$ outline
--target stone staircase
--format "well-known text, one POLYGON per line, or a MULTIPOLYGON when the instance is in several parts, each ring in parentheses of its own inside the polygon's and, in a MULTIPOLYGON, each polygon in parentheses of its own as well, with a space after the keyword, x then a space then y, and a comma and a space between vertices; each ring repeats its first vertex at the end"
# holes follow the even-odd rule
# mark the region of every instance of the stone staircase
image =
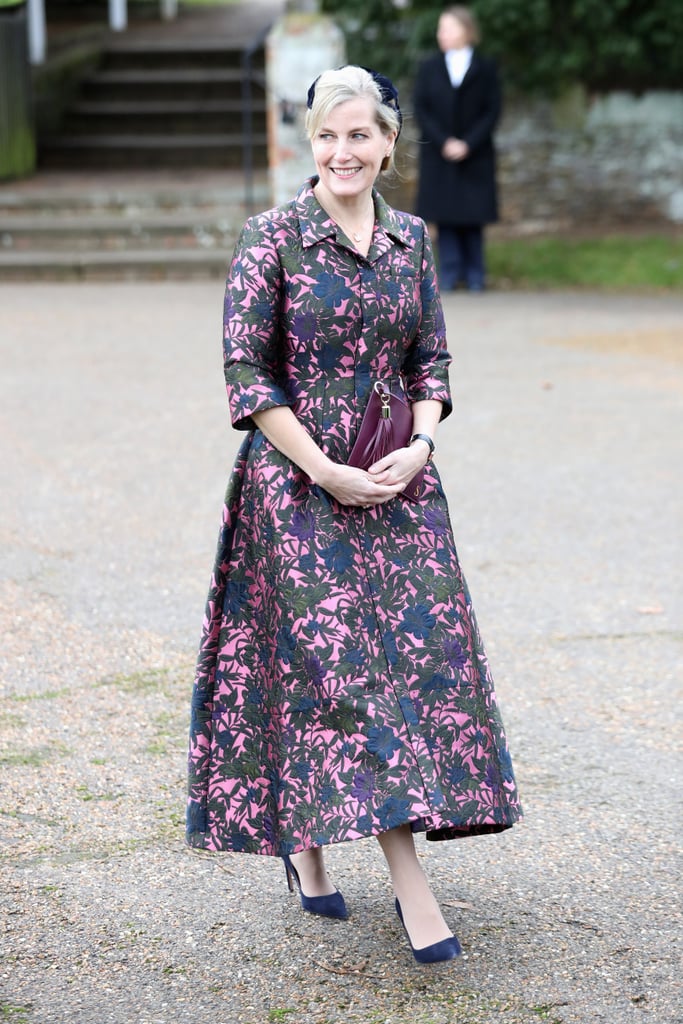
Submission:
POLYGON ((176 174, 149 171, 123 174, 67 174, 47 171, 29 182, 0 187, 0 282, 21 280, 178 279, 225 275, 237 235, 247 215, 254 209, 264 209, 269 203, 266 175, 256 174, 250 204, 245 195, 243 176, 240 172, 176 174))
MULTIPOLYGON (((142 2, 130 6, 131 24, 125 34, 104 33, 102 56, 96 70, 84 79, 53 138, 41 139, 39 170, 32 178, 0 184, 0 281, 82 279, 152 279, 224 276, 238 232, 247 216, 270 205, 266 165, 264 41, 269 28, 284 9, 283 0, 236 0, 222 5, 182 5, 177 20, 160 22, 157 2, 148 10, 142 2), (246 178, 242 170, 245 144, 244 55, 250 54, 252 75, 253 173, 246 178)), ((67 20, 53 23, 55 47, 102 16, 103 0, 93 4, 54 0, 49 13, 67 20)))
POLYGON ((251 58, 252 75, 246 75, 244 61, 245 47, 231 45, 228 39, 181 37, 155 39, 130 37, 108 39, 98 68, 81 82, 80 95, 67 107, 57 135, 41 141, 40 164, 46 168, 110 169, 123 168, 236 168, 242 166, 247 145, 251 144, 251 162, 256 169, 266 167, 266 113, 263 45, 258 45, 251 58), (249 105, 252 133, 246 131, 245 82, 249 76, 252 99, 249 105))

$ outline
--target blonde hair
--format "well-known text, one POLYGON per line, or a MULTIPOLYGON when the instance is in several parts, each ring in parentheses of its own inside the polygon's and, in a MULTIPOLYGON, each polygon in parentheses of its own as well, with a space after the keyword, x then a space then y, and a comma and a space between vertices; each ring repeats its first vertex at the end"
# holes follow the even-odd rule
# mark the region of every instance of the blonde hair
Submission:
MULTIPOLYGON (((387 136, 394 133, 398 136, 402 122, 397 111, 383 101, 382 94, 379 86, 368 71, 361 67, 353 65, 347 65, 340 68, 326 71, 321 74, 314 84, 314 93, 311 105, 306 113, 304 125, 308 139, 312 139, 324 123, 332 110, 341 103, 355 99, 369 99, 374 103, 376 122, 383 135, 387 136)), ((382 162, 381 167, 382 173, 394 168, 394 149, 382 162)))
POLYGON ((465 30, 468 36, 468 41, 471 46, 475 46, 479 44, 481 40, 481 33, 478 22, 474 14, 468 7, 455 5, 446 8, 441 12, 440 17, 447 15, 458 20, 465 30))

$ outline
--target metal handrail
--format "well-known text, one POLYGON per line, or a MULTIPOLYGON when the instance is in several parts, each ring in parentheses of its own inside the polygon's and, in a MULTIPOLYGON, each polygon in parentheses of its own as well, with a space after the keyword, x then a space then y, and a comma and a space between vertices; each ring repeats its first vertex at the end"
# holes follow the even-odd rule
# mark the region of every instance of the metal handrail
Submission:
POLYGON ((252 81, 259 81, 265 88, 265 76, 256 76, 253 67, 253 57, 263 45, 273 25, 269 24, 242 50, 242 88, 243 110, 242 116, 243 124, 243 167, 245 186, 245 195, 244 202, 248 213, 252 213, 254 205, 254 189, 253 185, 254 171, 254 155, 253 102, 252 81))

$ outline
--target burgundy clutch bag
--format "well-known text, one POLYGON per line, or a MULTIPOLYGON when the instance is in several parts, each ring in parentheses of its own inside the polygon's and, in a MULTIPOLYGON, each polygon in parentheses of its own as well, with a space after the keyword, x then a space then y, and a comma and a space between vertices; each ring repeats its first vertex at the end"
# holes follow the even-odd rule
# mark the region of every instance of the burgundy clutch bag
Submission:
MULTIPOLYGON (((390 452, 407 445, 412 434, 412 411, 404 396, 392 392, 380 381, 376 381, 374 385, 364 413, 358 435, 348 460, 349 465, 357 468, 366 469, 390 452)), ((424 491, 424 467, 417 473, 400 493, 410 501, 419 501, 424 491)))

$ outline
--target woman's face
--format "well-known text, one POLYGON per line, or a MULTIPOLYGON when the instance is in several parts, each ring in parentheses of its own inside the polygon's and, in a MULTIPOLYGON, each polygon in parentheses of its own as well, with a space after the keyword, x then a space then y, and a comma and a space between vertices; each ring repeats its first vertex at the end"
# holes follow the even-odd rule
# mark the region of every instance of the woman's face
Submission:
POLYGON ((376 120, 376 110, 372 99, 357 98, 343 102, 334 107, 311 140, 313 155, 321 185, 340 200, 354 198, 371 189, 381 169, 382 162, 392 151, 395 141, 395 132, 384 136, 376 120))
POLYGON ((440 50, 444 53, 452 49, 460 49, 470 44, 469 34, 466 28, 458 18, 450 14, 443 14, 439 20, 437 30, 437 40, 440 50))

